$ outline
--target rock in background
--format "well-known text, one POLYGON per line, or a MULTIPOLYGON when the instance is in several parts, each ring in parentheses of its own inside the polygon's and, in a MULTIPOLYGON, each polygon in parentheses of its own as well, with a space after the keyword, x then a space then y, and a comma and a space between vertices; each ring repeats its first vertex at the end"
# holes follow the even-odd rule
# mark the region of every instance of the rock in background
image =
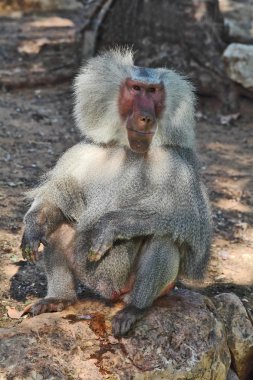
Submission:
POLYGON ((225 50, 223 54, 223 60, 225 64, 225 69, 228 77, 236 83, 237 89, 238 92, 248 97, 253 99, 253 21, 253 0, 219 0, 219 6, 223 16, 228 35, 228 42, 232 42, 225 50))
POLYGON ((238 83, 241 87, 241 92, 248 96, 253 98, 253 45, 248 45, 236 43, 231 43, 223 53, 223 57, 226 69, 227 74, 234 82, 238 83))
POLYGON ((228 37, 230 42, 236 42, 248 44, 253 44, 253 0, 219 0, 219 8, 222 13, 224 18, 225 24, 228 30, 228 37))

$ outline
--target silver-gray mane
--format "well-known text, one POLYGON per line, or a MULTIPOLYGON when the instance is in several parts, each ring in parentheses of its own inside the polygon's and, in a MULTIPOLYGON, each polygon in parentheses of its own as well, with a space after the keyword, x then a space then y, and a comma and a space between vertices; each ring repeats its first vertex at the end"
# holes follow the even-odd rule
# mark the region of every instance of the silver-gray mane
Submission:
POLYGON ((152 145, 168 145, 192 148, 195 140, 194 133, 194 104, 193 87, 187 80, 172 70, 164 68, 153 69, 145 68, 141 69, 134 65, 133 52, 129 49, 117 49, 108 51, 94 58, 91 58, 81 69, 75 80, 74 86, 75 90, 75 102, 74 115, 79 129, 83 135, 97 143, 109 143, 113 141, 121 145, 128 145, 128 142, 124 126, 125 122, 120 116, 118 109, 118 102, 120 86, 128 78, 137 79, 144 82, 151 83, 163 83, 165 88, 165 109, 160 120, 158 120, 158 129, 152 145), (170 89, 174 93, 170 94, 170 89))

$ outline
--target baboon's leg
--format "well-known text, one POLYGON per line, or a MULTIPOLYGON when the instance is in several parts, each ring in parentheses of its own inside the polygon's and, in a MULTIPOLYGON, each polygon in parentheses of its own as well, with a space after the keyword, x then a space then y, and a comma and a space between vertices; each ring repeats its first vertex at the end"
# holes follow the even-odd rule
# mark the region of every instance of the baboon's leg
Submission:
POLYGON ((113 332, 116 336, 126 334, 135 322, 142 317, 147 309, 158 296, 162 294, 167 287, 174 282, 178 274, 180 257, 179 250, 173 241, 168 237, 152 237, 146 241, 141 251, 134 285, 132 290, 126 299, 127 306, 119 312, 116 315, 113 320, 113 332))
POLYGON ((60 311, 64 309, 67 306, 75 302, 77 298, 75 288, 75 280, 72 268, 72 257, 74 249, 74 231, 69 225, 63 225, 53 233, 48 240, 48 246, 45 248, 44 257, 47 279, 47 283, 48 289, 46 298, 43 299, 37 302, 31 307, 30 312, 34 315, 40 314, 45 312, 60 311))
POLYGON ((113 246, 99 262, 91 262, 87 259, 88 255, 88 249, 85 244, 86 238, 83 244, 82 242, 77 245, 77 249, 75 255, 75 270, 79 279, 84 284, 103 297, 110 300, 116 300, 121 298, 122 294, 127 293, 132 286, 132 279, 135 274, 135 259, 139 251, 143 241, 143 238, 136 238, 129 241, 122 241, 113 246))

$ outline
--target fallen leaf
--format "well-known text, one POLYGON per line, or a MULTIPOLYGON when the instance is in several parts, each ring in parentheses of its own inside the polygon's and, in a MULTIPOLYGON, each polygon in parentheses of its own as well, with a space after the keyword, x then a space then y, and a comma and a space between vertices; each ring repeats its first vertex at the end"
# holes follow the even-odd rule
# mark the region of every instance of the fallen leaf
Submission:
POLYGON ((26 306, 22 311, 18 311, 17 309, 7 306, 7 313, 9 318, 14 319, 19 319, 25 315, 28 314, 31 308, 32 304, 30 304, 26 306))
POLYGON ((22 312, 21 312, 14 308, 10 307, 7 306, 7 313, 9 317, 9 318, 14 319, 19 319, 21 316, 22 312))

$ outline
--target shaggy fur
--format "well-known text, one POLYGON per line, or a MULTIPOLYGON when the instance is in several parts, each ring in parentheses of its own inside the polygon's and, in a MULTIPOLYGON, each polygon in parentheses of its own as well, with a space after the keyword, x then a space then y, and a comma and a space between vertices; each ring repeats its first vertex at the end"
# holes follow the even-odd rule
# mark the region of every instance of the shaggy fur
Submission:
MULTIPOLYGON (((81 70, 75 81, 75 117, 77 125, 86 140, 68 150, 48 174, 40 186, 30 192, 33 204, 25 217, 25 231, 23 241, 23 251, 27 246, 34 249, 44 237, 49 241, 45 256, 48 279, 48 310, 45 300, 35 308, 35 313, 52 310, 57 300, 66 298, 67 302, 76 298, 73 281, 77 278, 109 300, 129 283, 129 278, 135 278, 132 289, 124 299, 131 307, 128 311, 129 320, 136 321, 134 308, 140 309, 145 308, 172 282, 176 279, 179 272, 191 278, 199 278, 203 275, 209 256, 211 237, 211 218, 206 192, 200 178, 195 149, 194 126, 194 96, 192 86, 183 78, 173 71, 165 69, 145 69, 134 66, 132 52, 128 50, 114 50, 89 60, 81 70), (121 119, 118 108, 120 87, 127 77, 147 83, 163 83, 165 90, 165 108, 158 122, 157 132, 146 156, 131 151, 127 138, 126 121, 121 119), (111 247, 104 258, 96 263, 89 263, 88 256, 90 250, 106 249, 111 247), (67 239, 70 230, 71 238, 67 239)), ((115 322, 115 331, 123 331, 124 312, 115 322)))
POLYGON ((76 98, 74 115, 79 129, 83 135, 89 138, 97 144, 115 142, 119 145, 125 145, 129 147, 125 129, 121 127, 123 123, 118 111, 118 103, 119 89, 123 81, 127 78, 137 79, 144 82, 160 83, 164 83, 166 95, 166 100, 165 111, 162 120, 157 121, 159 124, 156 136, 153 141, 153 145, 158 146, 166 145, 177 146, 188 148, 193 148, 194 142, 194 106, 195 100, 192 85, 185 79, 173 71, 164 68, 158 69, 148 69, 148 76, 140 76, 138 72, 138 67, 134 66, 132 52, 129 50, 122 51, 116 50, 91 59, 81 70, 75 81, 74 85, 76 98))

